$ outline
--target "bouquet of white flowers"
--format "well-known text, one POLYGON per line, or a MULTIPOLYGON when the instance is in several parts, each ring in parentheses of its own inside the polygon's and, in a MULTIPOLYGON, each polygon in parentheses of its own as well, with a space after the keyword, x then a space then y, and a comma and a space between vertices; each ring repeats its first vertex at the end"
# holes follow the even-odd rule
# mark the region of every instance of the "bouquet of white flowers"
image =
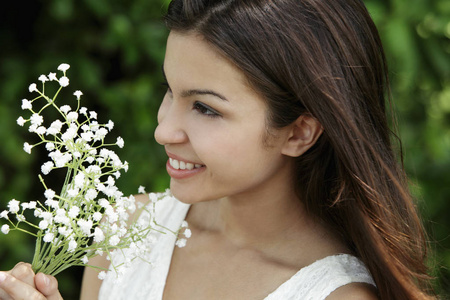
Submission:
MULTIPOLYGON (((20 202, 14 199, 8 202, 8 209, 0 213, 0 219, 5 219, 8 223, 1 226, 1 230, 5 235, 11 230, 23 231, 36 237, 36 246, 32 266, 34 271, 54 275, 72 266, 86 266, 90 257, 106 252, 109 256, 112 250, 127 248, 135 249, 137 257, 149 250, 145 238, 151 230, 168 230, 156 224, 153 213, 155 202, 165 197, 171 197, 170 192, 159 194, 148 194, 153 205, 136 207, 134 196, 125 197, 115 185, 115 180, 119 178, 122 170, 127 171, 128 163, 122 162, 114 151, 106 148, 112 146, 124 147, 124 140, 119 136, 115 143, 106 143, 105 138, 115 125, 112 121, 102 124, 98 124, 96 112, 88 110, 80 105, 82 92, 78 90, 73 93, 76 99, 76 109, 68 105, 57 106, 56 99, 62 88, 66 87, 70 84, 66 73, 70 66, 62 63, 57 69, 64 74, 58 78, 56 73, 42 75, 38 78, 42 83, 42 90, 34 83, 29 86, 29 92, 38 94, 33 100, 22 99, 22 109, 31 113, 30 118, 18 117, 17 122, 21 127, 29 123, 29 131, 39 135, 39 141, 34 144, 24 143, 24 150, 29 154, 35 146, 44 145, 48 152, 49 160, 42 165, 41 171, 44 176, 54 169, 61 168, 67 169, 65 181, 59 194, 47 187, 42 175, 38 176, 45 189, 45 201, 20 202), (43 112, 48 108, 56 109, 61 118, 50 123, 44 121, 43 112), (52 81, 59 83, 59 87, 53 97, 48 97, 45 93, 45 84, 52 81), (137 208, 136 217, 144 210, 149 217, 140 218, 138 222, 130 222, 128 213, 134 213, 137 208), (24 214, 25 210, 34 210, 34 215, 40 221, 36 224, 26 220, 24 214)), ((105 273, 101 271, 98 277, 103 277, 105 273)), ((141 186, 138 191, 146 193, 141 186)))

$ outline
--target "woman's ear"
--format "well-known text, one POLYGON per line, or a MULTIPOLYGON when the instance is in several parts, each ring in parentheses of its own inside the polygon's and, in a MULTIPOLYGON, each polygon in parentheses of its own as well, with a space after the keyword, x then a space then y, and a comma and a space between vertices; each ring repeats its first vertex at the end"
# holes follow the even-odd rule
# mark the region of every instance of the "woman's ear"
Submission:
POLYGON ((301 114, 292 124, 288 126, 289 130, 285 143, 282 148, 282 154, 293 157, 298 157, 304 153, 315 144, 317 140, 323 132, 323 128, 317 119, 308 114, 301 114))

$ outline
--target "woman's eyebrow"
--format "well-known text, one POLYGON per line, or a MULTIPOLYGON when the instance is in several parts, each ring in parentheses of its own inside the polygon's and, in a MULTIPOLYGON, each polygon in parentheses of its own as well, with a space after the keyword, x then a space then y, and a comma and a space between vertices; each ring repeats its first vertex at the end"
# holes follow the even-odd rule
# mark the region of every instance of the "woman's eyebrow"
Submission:
POLYGON ((224 96, 211 90, 203 89, 189 89, 191 90, 182 91, 181 96, 182 97, 188 97, 196 95, 210 95, 218 98, 225 101, 229 101, 224 96))
MULTIPOLYGON (((206 89, 189 89, 191 90, 186 90, 181 92, 181 97, 186 98, 184 97, 189 97, 197 95, 210 95, 218 98, 224 101, 228 101, 228 99, 224 96, 214 91, 206 89)), ((164 65, 162 65, 162 69, 161 67, 163 77, 166 82, 167 82, 167 78, 164 69, 164 65)))

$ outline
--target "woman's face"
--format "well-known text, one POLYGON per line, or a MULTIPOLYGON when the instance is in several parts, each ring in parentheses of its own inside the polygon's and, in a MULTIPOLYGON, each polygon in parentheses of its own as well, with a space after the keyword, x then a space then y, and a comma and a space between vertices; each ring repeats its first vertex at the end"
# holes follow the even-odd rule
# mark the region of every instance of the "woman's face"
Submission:
POLYGON ((169 35, 163 69, 167 80, 168 89, 159 109, 158 116, 159 124, 155 132, 156 141, 164 146, 168 155, 167 170, 171 178, 170 186, 173 194, 183 202, 190 203, 236 196, 254 192, 260 192, 286 180, 279 177, 286 172, 278 172, 289 163, 290 159, 280 153, 283 130, 276 131, 276 137, 271 138, 271 146, 265 145, 267 107, 263 99, 248 86, 243 73, 217 52, 198 35, 173 32, 169 35))

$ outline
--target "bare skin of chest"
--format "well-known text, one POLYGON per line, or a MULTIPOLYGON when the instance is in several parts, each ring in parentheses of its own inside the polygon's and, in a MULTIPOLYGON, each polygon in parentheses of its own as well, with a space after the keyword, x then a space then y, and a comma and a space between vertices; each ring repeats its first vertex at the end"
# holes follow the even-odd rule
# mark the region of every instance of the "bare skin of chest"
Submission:
POLYGON ((280 285, 291 277, 298 271, 298 267, 271 260, 258 251, 225 243, 213 235, 206 233, 190 240, 185 248, 175 248, 173 255, 172 262, 167 280, 163 300, 192 299, 200 300, 205 299, 263 299, 280 285))

